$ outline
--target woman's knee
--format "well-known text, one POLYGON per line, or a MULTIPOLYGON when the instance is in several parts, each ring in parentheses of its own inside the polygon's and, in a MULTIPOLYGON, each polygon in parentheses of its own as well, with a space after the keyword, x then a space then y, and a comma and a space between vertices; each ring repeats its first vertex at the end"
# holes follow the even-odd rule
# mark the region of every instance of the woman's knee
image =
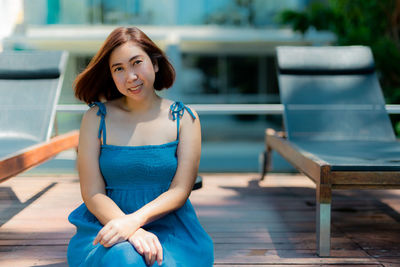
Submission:
POLYGON ((128 266, 126 265, 133 266, 141 266, 145 267, 146 265, 142 255, 140 255, 130 243, 125 241, 117 244, 107 249, 107 251, 102 258, 101 262, 101 266, 128 266))

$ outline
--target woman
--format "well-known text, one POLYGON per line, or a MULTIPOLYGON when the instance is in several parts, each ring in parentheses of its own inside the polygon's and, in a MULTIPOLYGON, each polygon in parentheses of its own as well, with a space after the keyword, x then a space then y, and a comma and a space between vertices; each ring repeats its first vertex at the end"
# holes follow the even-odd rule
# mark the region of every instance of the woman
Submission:
POLYGON ((75 80, 75 93, 76 97, 92 106, 84 115, 82 120, 77 161, 82 195, 84 203, 70 214, 69 221, 77 227, 77 231, 68 245, 68 262, 70 266, 152 266, 157 264, 164 266, 211 266, 213 262, 213 243, 199 223, 193 208, 188 198, 197 175, 201 146, 200 124, 196 112, 185 106, 180 102, 175 102, 159 97, 155 91, 171 87, 175 77, 175 71, 163 52, 138 28, 127 28, 121 27, 114 30, 86 68, 75 80), (100 100, 107 100, 103 104, 100 100))

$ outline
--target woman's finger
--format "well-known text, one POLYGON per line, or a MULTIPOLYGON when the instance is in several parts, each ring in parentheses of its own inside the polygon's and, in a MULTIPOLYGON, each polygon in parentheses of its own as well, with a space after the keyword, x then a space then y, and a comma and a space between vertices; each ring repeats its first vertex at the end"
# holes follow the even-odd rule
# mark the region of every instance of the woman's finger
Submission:
POLYGON ((150 248, 149 265, 151 266, 155 263, 157 254, 157 250, 154 244, 153 239, 151 239, 147 240, 147 241, 150 248))
POLYGON ((118 232, 117 234, 116 232, 112 230, 108 230, 108 231, 104 233, 102 237, 99 241, 102 245, 104 245, 110 242, 114 237, 119 238, 118 232))
POLYGON ((163 256, 163 250, 161 245, 158 239, 159 238, 154 238, 156 239, 153 239, 154 246, 156 247, 157 251, 156 258, 156 260, 159 266, 160 265, 162 264, 163 256))
POLYGON ((103 244, 104 247, 110 247, 119 242, 121 242, 120 238, 116 235, 114 236, 108 241, 103 244))
POLYGON ((157 261, 158 257, 158 249, 156 245, 154 243, 154 239, 151 239, 149 242, 151 243, 152 255, 151 261, 151 265, 152 265, 157 261))
POLYGON ((139 254, 143 255, 144 252, 141 240, 136 238, 134 240, 133 237, 131 241, 130 239, 130 243, 132 243, 137 251, 138 251, 139 254))
POLYGON ((99 240, 98 241, 99 237, 98 234, 93 241, 93 245, 96 245, 97 244, 99 240))
POLYGON ((102 240, 105 234, 107 233, 108 229, 107 225, 103 227, 98 233, 94 241, 93 240, 93 245, 96 245, 97 243, 101 243, 102 240))
POLYGON ((102 240, 103 232, 100 230, 95 238, 93 242, 93 245, 95 245, 100 242, 101 238, 102 240))
POLYGON ((150 248, 147 243, 148 242, 143 241, 142 243, 143 251, 143 255, 145 258, 146 264, 149 265, 150 265, 151 252, 150 248))

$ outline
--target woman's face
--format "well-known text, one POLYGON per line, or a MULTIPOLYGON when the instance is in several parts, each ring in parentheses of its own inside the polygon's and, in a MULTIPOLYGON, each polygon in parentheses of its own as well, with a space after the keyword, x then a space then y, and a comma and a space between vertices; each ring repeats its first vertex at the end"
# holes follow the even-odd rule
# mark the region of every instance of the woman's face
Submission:
POLYGON ((109 59, 109 66, 113 80, 119 92, 127 97, 139 100, 149 95, 154 93, 154 86, 155 74, 158 70, 158 64, 153 64, 148 54, 133 42, 126 42, 113 50, 109 59))

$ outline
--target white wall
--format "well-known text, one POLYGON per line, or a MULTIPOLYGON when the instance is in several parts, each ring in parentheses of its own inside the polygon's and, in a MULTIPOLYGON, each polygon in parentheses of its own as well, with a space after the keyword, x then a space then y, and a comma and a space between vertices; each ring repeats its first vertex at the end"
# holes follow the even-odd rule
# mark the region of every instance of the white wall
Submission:
POLYGON ((23 6, 24 14, 24 23, 26 24, 39 25, 45 25, 47 22, 47 0, 24 0, 24 8, 23 6))
POLYGON ((16 23, 21 23, 21 22, 23 18, 22 0, 0 0, 0 51, 4 50, 3 49, 2 41, 3 39, 11 34, 14 28, 16 23))
POLYGON ((176 0, 147 0, 141 2, 142 6, 143 14, 147 14, 151 17, 149 21, 153 24, 158 25, 175 25, 177 21, 176 20, 177 5, 176 0))
POLYGON ((80 0, 61 0, 60 3, 60 24, 85 24, 89 23, 88 18, 88 12, 87 8, 86 1, 80 0))

